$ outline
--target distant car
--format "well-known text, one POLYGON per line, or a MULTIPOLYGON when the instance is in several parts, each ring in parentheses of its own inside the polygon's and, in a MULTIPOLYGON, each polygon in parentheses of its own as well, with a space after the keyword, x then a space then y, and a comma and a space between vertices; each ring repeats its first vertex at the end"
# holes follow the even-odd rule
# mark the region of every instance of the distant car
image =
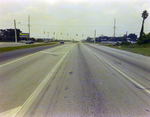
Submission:
POLYGON ((60 44, 64 44, 64 41, 60 41, 60 44))
POLYGON ((26 43, 26 40, 21 40, 20 43, 26 43))
POLYGON ((34 41, 28 40, 30 41, 26 41, 26 44, 34 44, 34 41))
POLYGON ((45 42, 44 40, 44 43, 48 43, 50 42, 46 40, 45 42))

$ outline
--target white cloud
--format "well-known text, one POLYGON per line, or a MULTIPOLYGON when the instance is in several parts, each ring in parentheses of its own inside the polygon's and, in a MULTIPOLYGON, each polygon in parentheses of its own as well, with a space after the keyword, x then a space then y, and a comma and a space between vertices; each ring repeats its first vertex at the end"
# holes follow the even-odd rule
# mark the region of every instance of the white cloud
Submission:
MULTIPOLYGON (((17 27, 25 32, 28 31, 27 25, 28 21, 28 15, 30 15, 31 23, 31 36, 37 37, 38 34, 41 37, 46 37, 43 32, 51 32, 50 36, 54 36, 51 34, 54 32, 61 33, 59 32, 68 33, 73 36, 77 33, 82 34, 83 32, 85 36, 93 36, 93 30, 97 29, 97 36, 102 34, 110 36, 114 35, 113 34, 113 28, 114 18, 116 18, 116 27, 117 27, 116 31, 118 35, 123 35, 127 31, 130 33, 134 33, 138 34, 140 29, 142 20, 141 15, 143 10, 147 10, 150 14, 150 1, 148 0, 111 0, 0 0, 0 9, 1 7, 0 16, 0 24, 1 28, 13 28, 13 20, 15 19, 22 23, 17 27)), ((148 30, 150 26, 150 21, 148 16, 145 22, 145 30, 148 30)), ((80 36, 77 37, 81 38, 80 36)))

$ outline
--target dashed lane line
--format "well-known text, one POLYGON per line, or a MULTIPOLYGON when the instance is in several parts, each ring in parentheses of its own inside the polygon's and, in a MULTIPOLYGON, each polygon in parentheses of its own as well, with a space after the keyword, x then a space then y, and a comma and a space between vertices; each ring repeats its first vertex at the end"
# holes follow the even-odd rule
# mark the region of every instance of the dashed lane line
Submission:
POLYGON ((125 74, 121 71, 115 67, 105 60, 100 57, 94 52, 92 53, 101 60, 102 60, 114 69, 125 77, 133 83, 145 91, 146 93, 150 94, 150 91, 148 90, 140 84, 131 78, 127 75, 125 74))
POLYGON ((88 48, 84 45, 85 48, 87 48, 87 50, 91 52, 98 58, 106 63, 114 69, 121 74, 130 81, 136 85, 140 88, 144 90, 142 91, 144 91, 149 94, 150 94, 150 93, 149 89, 148 91, 147 88, 144 87, 140 84, 134 80, 124 73, 118 69, 108 62, 99 56, 97 55, 99 54, 97 54, 90 49, 88 48))

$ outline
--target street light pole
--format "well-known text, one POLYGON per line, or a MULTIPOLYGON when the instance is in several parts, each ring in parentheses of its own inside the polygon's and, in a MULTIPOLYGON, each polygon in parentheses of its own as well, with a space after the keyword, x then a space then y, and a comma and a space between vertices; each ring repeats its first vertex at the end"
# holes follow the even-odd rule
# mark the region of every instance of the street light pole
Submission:
POLYGON ((96 33, 96 29, 94 32, 94 45, 95 43, 96 33))
POLYGON ((49 38, 49 32, 47 32, 48 34, 48 40, 49 38))
POLYGON ((113 38, 114 36, 113 42, 114 44, 115 35, 116 23, 116 17, 114 20, 114 33, 113 38))
POLYGON ((14 24, 15 32, 15 41, 17 44, 17 39, 16 26, 16 20, 14 20, 14 24))
POLYGON ((29 36, 29 41, 30 39, 30 15, 28 15, 28 24, 29 36))

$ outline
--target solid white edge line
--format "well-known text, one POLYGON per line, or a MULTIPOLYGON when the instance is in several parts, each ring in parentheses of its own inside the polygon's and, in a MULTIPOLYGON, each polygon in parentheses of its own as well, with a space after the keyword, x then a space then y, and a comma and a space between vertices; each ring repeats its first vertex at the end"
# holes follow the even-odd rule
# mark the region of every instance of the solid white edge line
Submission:
POLYGON ((12 117, 16 115, 18 111, 22 106, 20 106, 15 108, 14 108, 10 110, 8 110, 4 112, 0 113, 0 117, 12 117))
MULTIPOLYGON (((38 52, 37 52, 33 54, 28 55, 24 57, 17 59, 7 63, 0 65, 0 68, 6 66, 10 64, 18 61, 29 57, 37 54, 41 52, 44 53, 44 51, 40 51, 38 52)), ((45 51, 45 53, 46 53, 46 52, 45 51)), ((64 52, 63 51, 63 53, 64 53, 64 52)))
POLYGON ((26 112, 29 108, 38 95, 44 87, 49 79, 53 76, 54 73, 56 73, 56 71, 61 64, 63 62, 67 55, 75 45, 71 47, 61 59, 56 65, 44 79, 40 84, 35 90, 29 97, 22 106, 19 110, 18 110, 16 115, 14 115, 14 117, 18 116, 19 117, 23 117, 26 112))
POLYGON ((135 84, 142 89, 147 93, 150 94, 150 91, 146 89, 144 88, 146 87, 144 87, 131 78, 125 74, 115 67, 105 60, 100 57, 94 52, 90 49, 88 48, 86 47, 88 46, 84 46, 96 56, 100 59, 102 60, 110 66, 121 74, 133 83, 135 84))
POLYGON ((115 67, 108 62, 103 59, 100 57, 94 52, 93 53, 96 57, 97 55, 97 57, 105 62, 110 66, 121 74, 133 83, 137 85, 137 86, 141 88, 146 92, 149 94, 150 94, 150 91, 146 89, 141 85, 131 78, 125 74, 115 67))
POLYGON ((15 60, 4 64, 2 65, 0 65, 0 67, 3 67, 10 64, 18 61, 26 58, 34 55, 40 52, 35 52, 37 53, 31 54, 26 56, 15 60))

